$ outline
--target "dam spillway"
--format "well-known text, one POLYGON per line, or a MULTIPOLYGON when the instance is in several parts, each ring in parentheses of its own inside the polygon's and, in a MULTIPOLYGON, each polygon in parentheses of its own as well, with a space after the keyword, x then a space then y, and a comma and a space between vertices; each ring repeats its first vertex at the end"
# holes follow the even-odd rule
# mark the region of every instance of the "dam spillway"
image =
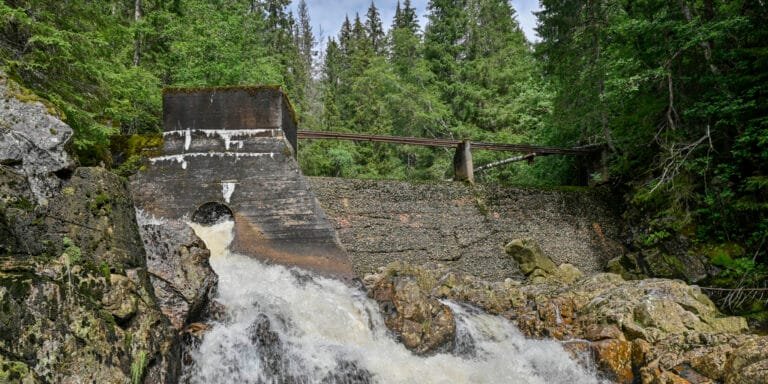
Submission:
POLYGON ((132 180, 133 196, 137 207, 150 216, 210 223, 225 216, 231 216, 235 223, 231 250, 265 261, 300 267, 329 276, 350 279, 353 275, 345 252, 339 243, 334 228, 318 204, 296 162, 296 122, 294 112, 282 91, 273 87, 230 87, 202 89, 168 89, 163 94, 163 154, 149 159, 147 167, 132 180))

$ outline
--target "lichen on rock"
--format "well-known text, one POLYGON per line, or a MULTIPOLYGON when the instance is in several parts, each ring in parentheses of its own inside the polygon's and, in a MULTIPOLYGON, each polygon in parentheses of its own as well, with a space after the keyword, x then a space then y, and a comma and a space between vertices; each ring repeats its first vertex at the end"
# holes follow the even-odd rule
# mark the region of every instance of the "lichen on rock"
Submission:
POLYGON ((160 222, 139 219, 140 231, 147 254, 147 264, 149 275, 163 313, 168 317, 175 328, 180 331, 187 324, 200 320, 209 303, 209 299, 214 296, 218 278, 209 263, 210 253, 203 242, 186 223, 176 220, 164 220, 160 222))
POLYGON ((16 99, 9 87, 10 81, 0 75, 0 163, 0 336, 0 381, 14 383, 125 383, 133 381, 157 383, 173 382, 178 374, 177 337, 168 320, 160 311, 146 269, 145 256, 135 219, 133 205, 124 180, 101 168, 77 168, 64 150, 73 131, 39 103, 16 99), (132 377, 132 368, 138 365, 137 361, 143 361, 139 377, 132 377))
MULTIPOLYGON (((568 279, 558 278, 557 272, 546 278, 524 281, 488 282, 438 266, 430 265, 421 267, 399 263, 394 263, 364 278, 370 296, 386 309, 394 296, 413 301, 412 305, 434 299, 446 299, 471 304, 493 314, 499 314, 514 322, 525 335, 536 338, 547 337, 565 341, 564 346, 576 356, 591 355, 605 376, 619 383, 707 382, 694 380, 699 377, 730 383, 752 383, 765 382, 765 367, 768 363, 768 357, 757 352, 768 344, 768 337, 748 334, 745 318, 722 315, 698 287, 688 285, 678 280, 656 279, 626 281, 616 274, 602 273, 586 277, 574 275, 568 279), (405 294, 416 289, 419 294, 405 294)), ((407 308, 408 304, 400 302, 400 308, 407 308)))

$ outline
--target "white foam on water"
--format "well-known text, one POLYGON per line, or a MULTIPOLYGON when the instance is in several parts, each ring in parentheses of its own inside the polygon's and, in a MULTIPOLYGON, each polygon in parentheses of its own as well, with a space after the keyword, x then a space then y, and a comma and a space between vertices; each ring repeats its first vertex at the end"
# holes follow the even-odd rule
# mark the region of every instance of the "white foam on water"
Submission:
POLYGON ((153 214, 147 213, 147 212, 139 208, 134 207, 135 209, 136 219, 139 226, 148 225, 163 225, 167 222, 162 218, 158 218, 153 214))
POLYGON ((184 373, 184 381, 191 383, 394 383, 398 384, 461 383, 594 384, 601 383, 593 373, 576 364, 558 342, 527 339, 506 319, 446 301, 456 315, 457 331, 456 350, 452 353, 439 353, 428 357, 416 356, 395 340, 385 326, 377 304, 362 291, 335 280, 276 265, 268 265, 251 258, 229 252, 227 248, 232 239, 233 221, 228 221, 208 227, 190 224, 211 250, 211 264, 219 276, 218 301, 226 307, 227 320, 215 324, 204 336, 198 349, 192 353, 195 364, 184 373), (277 344, 275 348, 267 347, 264 340, 277 344))

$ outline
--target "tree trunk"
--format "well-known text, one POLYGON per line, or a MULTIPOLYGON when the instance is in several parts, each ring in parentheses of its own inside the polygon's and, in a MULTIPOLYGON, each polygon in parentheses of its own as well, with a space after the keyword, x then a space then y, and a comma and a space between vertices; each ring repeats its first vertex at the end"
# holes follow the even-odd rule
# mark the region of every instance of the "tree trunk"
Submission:
MULTIPOLYGON (((141 32, 137 29, 135 33, 134 51, 133 60, 133 66, 140 66, 141 54, 141 49, 142 45, 141 38, 141 32)), ((137 25, 140 21, 142 16, 141 7, 141 0, 135 0, 134 7, 134 24, 137 25)))

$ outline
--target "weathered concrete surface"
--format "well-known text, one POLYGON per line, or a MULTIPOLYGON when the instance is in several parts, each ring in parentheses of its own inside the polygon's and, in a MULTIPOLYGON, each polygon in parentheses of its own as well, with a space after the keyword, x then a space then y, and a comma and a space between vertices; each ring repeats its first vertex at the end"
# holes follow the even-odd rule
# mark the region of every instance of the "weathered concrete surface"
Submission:
POLYGON ((319 206, 294 158, 294 150, 296 125, 282 92, 272 88, 225 88, 208 90, 170 91, 164 95, 165 144, 163 156, 151 159, 148 169, 137 176, 131 184, 137 205, 149 215, 171 219, 191 218, 199 207, 210 202, 226 205, 235 217, 235 235, 232 245, 233 251, 273 262, 297 266, 328 275, 351 279, 353 275, 345 253, 338 241, 334 228, 319 206))
POLYGON ((517 262, 504 253, 504 245, 517 238, 532 238, 556 264, 570 263, 587 273, 601 271, 609 259, 624 252, 615 240, 620 232, 619 221, 599 191, 588 189, 568 191, 470 186, 452 182, 420 184, 395 181, 354 180, 334 178, 310 178, 311 187, 326 211, 333 219, 342 242, 357 273, 363 275, 394 261, 403 261, 418 265, 430 262, 440 263, 454 270, 465 272, 490 280, 502 280, 507 277, 520 276, 517 262))

